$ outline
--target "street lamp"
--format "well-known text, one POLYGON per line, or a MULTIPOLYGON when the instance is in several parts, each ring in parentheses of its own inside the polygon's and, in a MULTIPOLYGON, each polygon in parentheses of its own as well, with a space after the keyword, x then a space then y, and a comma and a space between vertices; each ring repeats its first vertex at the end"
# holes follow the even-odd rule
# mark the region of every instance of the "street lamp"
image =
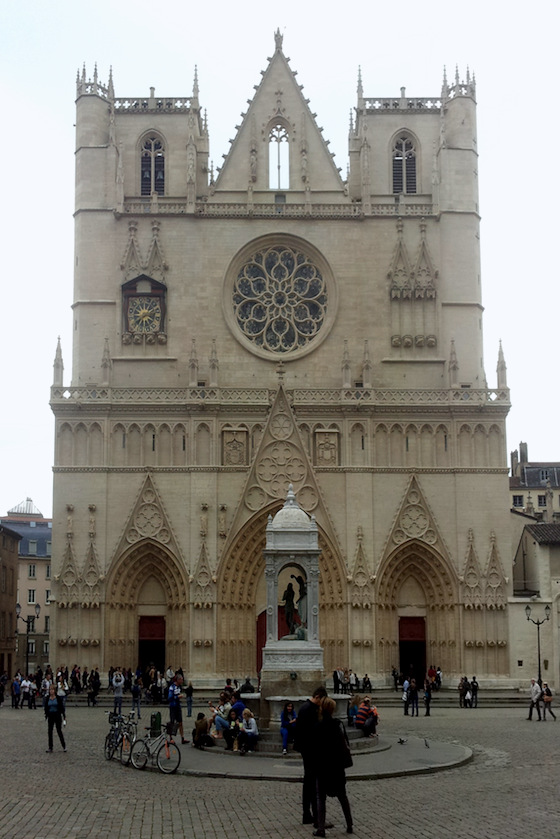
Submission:
POLYGON ((551 608, 548 603, 545 607, 545 619, 541 620, 535 620, 531 618, 531 608, 528 603, 525 609, 527 620, 532 622, 537 628, 538 663, 538 683, 540 687, 542 687, 541 664, 540 632, 540 626, 550 619, 551 608))
MULTIPOLYGON (((16 618, 22 620, 26 625, 26 663, 25 678, 27 679, 29 675, 29 634, 31 625, 35 619, 32 615, 26 618, 21 616, 21 606, 18 602, 16 605, 16 618)), ((35 616, 38 620, 41 609, 39 604, 35 604, 35 616)))

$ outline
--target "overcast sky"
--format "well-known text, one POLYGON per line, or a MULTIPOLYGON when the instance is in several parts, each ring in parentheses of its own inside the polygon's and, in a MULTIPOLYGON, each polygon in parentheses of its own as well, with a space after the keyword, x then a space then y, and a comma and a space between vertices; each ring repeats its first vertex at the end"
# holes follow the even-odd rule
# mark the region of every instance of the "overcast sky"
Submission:
POLYGON ((153 85, 160 96, 189 96, 197 64, 201 104, 207 109, 213 161, 219 165, 274 46, 275 28, 284 33, 284 46, 339 165, 346 174, 349 111, 356 103, 357 66, 361 65, 365 96, 396 96, 404 85, 408 96, 437 96, 440 92, 444 64, 451 79, 458 64, 462 79, 468 66, 477 80, 479 173, 486 376, 490 387, 495 387, 498 344, 502 338, 513 405, 508 422, 507 453, 526 440, 531 460, 560 460, 554 421, 559 406, 555 330, 559 317, 558 267, 559 173, 557 93, 552 90, 556 77, 558 3, 537 3, 516 16, 514 5, 502 1, 453 4, 447 2, 341 3, 285 0, 278 4, 208 2, 204 4, 122 0, 87 2, 29 0, 2 5, 0 12, 0 86, 4 116, 2 230, 4 316, 0 445, 0 515, 29 496, 47 517, 52 509, 53 417, 48 404, 57 336, 61 336, 66 384, 70 384, 72 300, 75 78, 84 61, 89 78, 97 61, 100 81, 106 83, 112 65, 116 96, 146 96, 153 85))

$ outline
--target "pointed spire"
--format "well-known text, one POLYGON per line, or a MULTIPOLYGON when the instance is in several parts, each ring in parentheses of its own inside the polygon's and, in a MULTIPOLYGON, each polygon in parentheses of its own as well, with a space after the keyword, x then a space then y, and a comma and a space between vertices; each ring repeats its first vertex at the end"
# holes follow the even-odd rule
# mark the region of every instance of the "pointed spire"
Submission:
POLYGON ((372 367, 370 359, 369 350, 368 340, 364 340, 364 350, 362 366, 362 382, 364 388, 371 388, 371 369, 372 367))
POLYGON ((98 73, 97 62, 95 62, 94 69, 93 81, 94 87, 94 91, 97 92, 98 82, 98 73))
POLYGON ((458 64, 456 64, 455 78, 455 82, 456 86, 459 86, 460 82, 460 80, 458 68, 458 64))
POLYGON ((499 350, 497 366, 497 385, 498 389, 507 388, 507 369, 504 355, 502 346, 502 342, 500 339, 499 346, 499 350))
POLYGON ((359 100, 363 98, 363 86, 362 81, 361 66, 359 66, 358 71, 357 93, 358 98, 359 100))
POLYGON ((111 64, 109 72, 108 91, 108 97, 113 100, 115 95, 114 92, 113 76, 112 71, 112 66, 111 64))
POLYGON ((107 337, 105 337, 104 346, 101 364, 102 372, 102 385, 109 385, 110 381, 110 375, 112 368, 112 361, 109 348, 109 342, 107 337))
POLYGON ((215 337, 212 341, 211 352, 209 360, 209 369, 210 373, 209 378, 209 387, 218 387, 218 379, 219 361, 217 355, 216 341, 215 337))
POLYGON ((198 381, 198 362, 196 348, 196 341, 193 337, 192 342, 190 357, 189 362, 189 387, 197 387, 198 381))
POLYGON ((342 387, 346 389, 351 387, 351 367, 349 354, 348 347, 348 342, 345 338, 344 342, 344 346, 341 370, 342 368, 342 387))
POLYGON ((197 65, 195 65, 194 73, 193 90, 193 98, 198 98, 199 94, 198 73, 197 69, 197 65))
POLYGON ((353 135, 354 130, 353 113, 352 108, 350 108, 349 127, 349 133, 353 135))
POLYGON ((57 344, 53 366, 53 387, 63 387, 63 375, 64 367, 61 348, 61 341, 59 335, 57 342, 57 344))
POLYGON ((281 33, 279 28, 278 27, 274 34, 275 44, 275 49, 277 52, 281 52, 283 48, 283 36, 281 33))
POLYGON ((458 380, 459 366, 455 346, 455 340, 452 338, 451 343, 450 354, 448 366, 449 376, 449 384, 450 388, 456 388, 458 385, 458 380))

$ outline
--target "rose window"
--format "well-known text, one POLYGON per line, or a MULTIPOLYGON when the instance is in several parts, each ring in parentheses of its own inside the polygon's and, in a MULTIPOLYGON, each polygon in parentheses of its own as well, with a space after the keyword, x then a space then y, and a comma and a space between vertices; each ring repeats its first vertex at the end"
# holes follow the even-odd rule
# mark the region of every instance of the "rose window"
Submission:
POLYGON ((299 248, 286 245, 277 245, 256 251, 242 265, 233 284, 233 302, 235 321, 245 338, 256 348, 263 351, 278 354, 304 349, 313 341, 325 323, 328 299, 326 283, 321 271, 310 257, 299 248))

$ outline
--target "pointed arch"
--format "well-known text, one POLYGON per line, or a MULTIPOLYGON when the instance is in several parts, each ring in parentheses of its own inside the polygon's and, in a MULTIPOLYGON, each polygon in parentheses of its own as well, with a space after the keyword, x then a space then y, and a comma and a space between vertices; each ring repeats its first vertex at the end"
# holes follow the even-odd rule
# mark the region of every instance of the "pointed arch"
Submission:
POLYGON ((377 578, 377 619, 376 634, 380 644, 378 670, 388 672, 394 664, 390 659, 395 657, 399 642, 399 621, 400 617, 420 616, 424 618, 426 627, 426 658, 437 658, 444 671, 454 674, 460 672, 461 654, 458 643, 460 638, 460 620, 458 606, 458 578, 450 562, 435 548, 416 539, 411 539, 395 548, 381 565, 377 578))
MULTIPOLYGON (((257 652, 256 624, 259 614, 266 609, 266 594, 264 586, 265 563, 263 553, 266 543, 266 526, 269 515, 274 515, 283 505, 279 500, 269 504, 251 517, 224 554, 216 571, 219 611, 216 626, 217 672, 252 672, 255 668, 257 652)), ((344 607, 347 600, 346 574, 343 562, 319 522, 319 546, 322 552, 319 561, 320 574, 319 589, 319 599, 322 616, 319 625, 320 640, 325 650, 325 667, 327 671, 335 667, 337 657, 345 655, 344 651, 347 646, 347 617, 344 607)))
POLYGON ((402 129, 395 134, 391 142, 392 192, 396 194, 404 193, 409 194, 417 193, 417 187, 420 179, 419 172, 420 148, 418 138, 407 129, 402 129))
POLYGON ((165 166, 165 159, 166 143, 160 131, 149 130, 143 134, 139 141, 140 165, 139 169, 140 179, 140 196, 150 196, 154 194, 165 195, 165 181, 166 177, 165 166))
POLYGON ((122 656, 121 648, 126 647, 126 660, 138 660, 140 614, 145 612, 140 602, 143 589, 156 586, 164 593, 164 601, 156 611, 163 612, 165 620, 165 634, 166 660, 182 661, 188 668, 189 628, 188 619, 189 587, 186 572, 180 561, 167 546, 148 537, 137 542, 115 558, 108 573, 106 587, 105 632, 105 662, 116 663, 122 656))

